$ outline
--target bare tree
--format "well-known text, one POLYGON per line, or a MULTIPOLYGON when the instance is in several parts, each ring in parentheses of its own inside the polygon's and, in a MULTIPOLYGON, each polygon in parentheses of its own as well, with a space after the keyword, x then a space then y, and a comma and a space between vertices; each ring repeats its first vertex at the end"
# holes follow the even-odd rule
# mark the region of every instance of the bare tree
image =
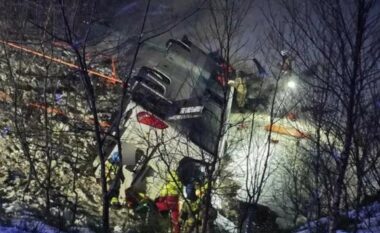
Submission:
POLYGON ((328 214, 331 218, 328 231, 333 232, 337 230, 340 213, 344 198, 356 196, 359 201, 363 191, 364 168, 370 165, 368 158, 377 156, 375 151, 368 153, 360 143, 364 130, 368 127, 363 125, 369 115, 373 115, 377 111, 372 99, 379 94, 373 91, 373 87, 378 86, 379 80, 376 67, 379 63, 378 42, 378 30, 379 16, 376 10, 379 4, 375 1, 357 1, 347 4, 340 1, 335 2, 331 1, 316 2, 312 1, 277 1, 283 11, 269 17, 274 30, 288 48, 295 54, 298 71, 309 70, 302 80, 312 92, 306 93, 304 108, 310 112, 308 119, 315 123, 317 130, 314 139, 315 144, 311 148, 317 156, 315 160, 315 183, 321 186, 325 175, 329 177, 331 197, 328 207, 328 214), (356 191, 348 193, 344 190, 349 190, 353 182, 355 183, 356 191), (352 171, 356 176, 356 182, 351 178, 352 171), (365 112, 362 106, 368 106, 368 113, 365 112), (334 161, 328 164, 319 161, 334 161), (312 93, 319 94, 312 97, 312 93), (351 161, 355 161, 353 167, 351 161))
MULTIPOLYGON (((63 18, 65 31, 65 38, 57 38, 69 44, 74 52, 83 76, 82 82, 85 88, 87 101, 93 116, 98 154, 100 160, 103 201, 103 229, 106 233, 109 228, 109 202, 112 191, 118 188, 118 183, 122 175, 122 166, 121 161, 122 149, 120 137, 120 131, 123 126, 122 123, 126 125, 124 111, 130 102, 132 97, 131 95, 133 91, 128 85, 130 79, 134 70, 140 49, 144 44, 144 43, 169 31, 176 27, 185 19, 195 14, 199 9, 199 7, 191 11, 181 19, 175 22, 169 24, 162 28, 154 28, 148 31, 146 24, 147 24, 151 1, 148 0, 141 21, 141 26, 139 26, 137 40, 130 66, 129 66, 124 79, 120 80, 122 84, 121 93, 119 98, 120 102, 116 111, 116 116, 110 128, 103 138, 102 133, 97 117, 98 113, 96 101, 96 97, 91 79, 89 75, 86 57, 86 43, 87 37, 91 29, 91 24, 87 27, 83 36, 84 40, 79 48, 76 45, 76 37, 77 37, 70 24, 70 22, 73 20, 67 17, 75 17, 75 15, 67 15, 64 2, 60 0, 61 14, 63 18), (117 148, 120 158, 120 163, 115 180, 108 188, 107 183, 105 167, 106 157, 105 139, 110 137, 117 142, 117 148), (148 35, 145 36, 146 31, 148 35)), ((95 13, 91 12, 89 19, 95 13)), ((94 9, 95 5, 94 6, 90 9, 94 9)))
POLYGON ((226 143, 227 135, 229 129, 228 125, 232 102, 233 88, 228 88, 227 83, 235 78, 236 70, 232 67, 243 60, 246 54, 242 54, 242 49, 250 41, 246 41, 240 36, 244 33, 243 26, 245 18, 252 5, 252 1, 209 1, 207 13, 208 24, 196 25, 194 32, 195 36, 205 48, 214 54, 214 56, 222 58, 224 68, 221 74, 224 80, 219 80, 224 85, 223 92, 223 107, 221 112, 213 114, 221 114, 216 118, 220 119, 219 123, 219 129, 216 136, 218 142, 214 150, 215 152, 209 162, 207 172, 207 188, 204 199, 205 210, 203 212, 201 232, 207 232, 212 231, 209 215, 211 210, 211 200, 213 193, 217 191, 218 182, 222 182, 221 171, 222 167, 220 163, 224 159, 227 147, 226 143))
MULTIPOLYGON (((51 56, 55 49, 50 43, 43 43, 49 40, 47 33, 37 38, 30 26, 29 5, 25 4, 13 3, 1 8, 10 19, 2 20, 2 27, 6 30, 1 34, 2 52, 1 63, 4 68, 4 74, 6 78, 2 80, 2 85, 9 98, 5 100, 3 107, 9 107, 11 114, 2 117, 14 119, 14 123, 8 126, 11 130, 9 140, 14 142, 16 148, 21 146, 22 156, 16 151, 10 151, 9 158, 20 157, 14 165, 14 169, 21 168, 29 178, 16 189, 23 189, 22 201, 30 207, 42 204, 39 198, 43 197, 44 202, 42 215, 48 221, 61 228, 76 224, 72 219, 71 224, 64 221, 55 221, 50 216, 60 216, 69 212, 72 206, 76 213, 78 202, 78 195, 72 200, 71 193, 76 193, 77 186, 76 181, 78 177, 78 154, 83 154, 83 151, 77 150, 75 159, 70 158, 72 152, 70 144, 84 135, 76 129, 71 131, 76 123, 74 120, 67 123, 68 119, 73 116, 68 111, 71 107, 71 98, 77 96, 69 91, 65 94, 61 92, 70 89, 62 79, 64 71, 50 59, 42 60, 37 57, 51 56), (71 183, 70 176, 71 171, 75 172, 73 176, 73 183, 71 183), (28 161, 28 173, 25 164, 22 160, 28 161), (67 192, 69 186, 73 188, 73 192, 67 192), (67 166, 71 166, 72 170, 67 170, 67 166), (13 19, 11 14, 16 14, 13 19), (67 177, 62 177, 63 172, 67 177), (19 13, 21 8, 23 13, 19 13)), ((45 15, 40 15, 42 24, 46 31, 50 27, 51 20, 50 15, 53 5, 48 3, 45 15)))

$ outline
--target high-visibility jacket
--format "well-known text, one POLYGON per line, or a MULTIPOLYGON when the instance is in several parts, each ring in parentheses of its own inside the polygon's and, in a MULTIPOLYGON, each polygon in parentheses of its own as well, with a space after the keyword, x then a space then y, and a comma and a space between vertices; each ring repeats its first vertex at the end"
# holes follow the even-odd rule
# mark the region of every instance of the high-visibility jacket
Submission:
POLYGON ((171 172, 167 177, 167 183, 161 188, 160 193, 160 197, 171 196, 179 196, 180 194, 180 190, 182 189, 182 185, 176 173, 175 172, 171 172))
POLYGON ((117 165, 113 164, 107 160, 105 163, 106 175, 107 181, 110 181, 114 179, 117 171, 117 165))
POLYGON ((233 82, 232 80, 230 85, 231 85, 235 88, 236 96, 236 102, 238 106, 239 107, 241 108, 245 106, 246 103, 247 89, 246 81, 242 78, 241 77, 237 77, 233 82))
POLYGON ((206 182, 207 183, 198 186, 195 192, 196 196, 199 198, 203 198, 203 197, 206 192, 208 188, 208 183, 206 182))
POLYGON ((176 173, 174 172, 170 172, 167 176, 167 182, 162 188, 160 191, 160 196, 156 201, 155 203, 157 208, 160 212, 163 211, 170 211, 170 217, 172 225, 172 232, 175 233, 179 233, 180 231, 179 218, 179 202, 178 204, 180 193, 181 193, 182 185, 176 173))

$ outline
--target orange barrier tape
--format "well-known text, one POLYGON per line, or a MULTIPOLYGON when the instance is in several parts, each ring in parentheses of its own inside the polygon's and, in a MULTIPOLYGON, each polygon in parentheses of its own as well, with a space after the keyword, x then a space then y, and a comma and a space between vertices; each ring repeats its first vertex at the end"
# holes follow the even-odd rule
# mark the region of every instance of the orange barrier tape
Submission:
MULTIPOLYGON (((65 112, 59 108, 54 107, 50 107, 44 104, 40 103, 29 103, 28 106, 33 108, 43 110, 47 110, 48 113, 50 113, 58 115, 66 116, 65 112)), ((109 128, 111 125, 111 123, 107 121, 99 121, 99 124, 101 128, 109 128)), ((84 117, 83 121, 87 123, 88 124, 94 124, 94 121, 92 117, 84 117)))
POLYGON ((272 124, 272 125, 269 124, 264 127, 266 131, 271 131, 276 133, 281 134, 298 138, 308 138, 309 136, 308 134, 304 133, 296 128, 286 127, 279 125, 272 124))
MULTIPOLYGON (((73 69, 80 69, 80 67, 74 63, 70 62, 51 56, 45 54, 34 50, 24 46, 18 45, 14 43, 1 40, 0 39, 0 43, 16 49, 47 59, 69 67, 73 69)), ((92 70, 86 70, 91 75, 98 76, 96 77, 102 78, 110 84, 114 85, 118 83, 123 83, 120 79, 116 78, 116 66, 115 61, 116 60, 112 59, 112 74, 111 76, 92 70)), ((61 109, 47 106, 46 104, 36 103, 28 103, 27 106, 37 109, 45 110, 49 113, 67 116, 61 109)), ((11 97, 4 92, 0 91, 0 101, 7 102, 11 102, 11 97)), ((111 126, 111 123, 106 121, 99 121, 100 126, 103 128, 107 128, 111 126)), ((66 44, 58 42, 53 42, 53 45, 64 49, 68 47, 66 44)), ((94 124, 94 120, 92 118, 88 117, 83 120, 89 124, 94 124)))
POLYGON ((58 115, 66 115, 61 109, 47 106, 47 105, 39 103, 29 103, 28 106, 36 109, 47 110, 48 113, 50 113, 58 115))
MULTIPOLYGON (((99 126, 100 124, 101 128, 109 128, 111 125, 111 123, 107 121, 99 121, 99 126)), ((94 124, 94 119, 91 117, 86 117, 84 121, 89 124, 94 124)))
POLYGON ((62 48, 63 49, 70 50, 71 48, 67 43, 60 41, 54 41, 50 42, 56 47, 62 48))
MULTIPOLYGON (((45 54, 26 47, 24 46, 18 45, 14 43, 1 40, 0 39, 0 43, 2 43, 13 48, 15 48, 28 53, 47 59, 52 61, 69 67, 73 69, 80 69, 80 67, 74 63, 70 62, 51 56, 45 54)), ((102 78, 111 83, 121 83, 123 82, 119 79, 114 78, 113 76, 109 76, 99 72, 92 70, 87 70, 88 73, 95 76, 102 78)))

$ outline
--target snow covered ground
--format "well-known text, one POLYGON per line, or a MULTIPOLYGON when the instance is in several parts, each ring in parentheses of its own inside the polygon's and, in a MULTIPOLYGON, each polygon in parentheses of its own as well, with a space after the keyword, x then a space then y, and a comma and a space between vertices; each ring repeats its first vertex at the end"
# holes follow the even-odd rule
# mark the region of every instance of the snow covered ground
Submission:
MULTIPOLYGON (((0 222, 2 227, 0 232, 23 232, 24 223, 44 226, 35 219, 50 219, 58 225, 62 224, 66 227, 71 225, 99 227, 101 212, 101 188, 95 179, 92 164, 95 157, 93 135, 90 130, 92 126, 92 122, 86 102, 81 96, 83 92, 75 72, 59 66, 50 66, 47 72, 44 61, 10 50, 7 58, 3 52, 0 56, 5 59, 0 61, 0 91, 9 97, 1 98, 0 127, 0 222), (15 119, 13 100, 15 91, 8 73, 11 68, 18 86, 18 104, 17 119, 15 119), (43 210, 46 206, 46 198, 49 172, 46 170, 50 167, 50 216, 45 216, 43 210), (17 120, 21 129, 21 135, 25 137, 26 147, 22 147, 14 125, 17 120), (63 93, 58 103, 54 98, 56 89, 61 89, 63 93), (48 109, 48 127, 44 129, 44 109, 48 109), (35 220, 25 216, 24 211, 34 214, 35 220), (44 145, 44 135, 49 137, 49 146, 44 145), (30 106, 44 106, 44 102, 50 108, 34 108, 30 106), (13 65, 10 69, 7 65, 7 59, 13 65), (49 78, 44 84, 44 78, 47 74, 49 78), (29 150, 30 160, 28 160, 26 150, 29 150), (44 90, 46 90, 46 103, 44 99, 44 90), (65 114, 55 114, 61 111, 65 114)), ((110 86, 96 80, 96 89, 98 100, 99 116, 107 118, 117 104, 116 96, 110 94, 110 86)), ((111 221, 127 222, 128 217, 123 211, 113 210, 111 214, 111 221)))
MULTIPOLYGON (((352 222, 348 227, 352 230, 340 229, 336 233, 346 233, 353 232, 354 227, 358 227, 356 232, 361 233, 376 233, 380 232, 380 202, 377 202, 363 207, 357 211, 352 210, 343 215, 349 218, 352 222)), ((33 232, 44 233, 63 233, 67 232, 90 233, 94 232, 87 228, 72 228, 67 231, 62 231, 30 216, 24 213, 24 216, 14 218, 6 224, 0 224, 0 232, 9 233, 29 233, 33 232)), ((310 233, 315 232, 317 225, 318 225, 321 233, 327 232, 328 219, 325 216, 317 221, 309 222, 298 228, 294 233, 310 233)), ((216 223, 221 226, 224 226, 224 229, 231 233, 236 232, 236 226, 223 216, 219 214, 216 223)), ((114 227, 115 232, 119 232, 121 227, 114 227)), ((10 205, 4 209, 15 208, 10 205)))
MULTIPOLYGON (((305 139, 274 133, 271 134, 271 141, 268 143, 268 137, 269 131, 265 130, 265 126, 270 125, 270 119, 268 115, 256 113, 254 117, 253 134, 250 148, 249 147, 250 140, 249 136, 250 134, 253 114, 235 114, 231 115, 231 122, 233 126, 229 132, 229 148, 231 159, 230 163, 227 168, 234 175, 234 179, 241 187, 237 192, 239 200, 246 201, 249 193, 257 193, 259 184, 258 182, 263 177, 263 185, 260 191, 262 192, 259 203, 267 206, 279 214, 279 218, 286 217, 277 206, 273 199, 274 195, 278 195, 277 190, 281 190, 283 176, 282 163, 294 155, 299 145, 305 142, 305 139), (248 155, 249 149, 251 153, 248 155), (265 175, 263 176, 265 170, 265 175)), ((310 132, 310 130, 305 122, 301 120, 291 121, 285 118, 283 119, 275 118, 274 122, 285 127, 298 129, 304 132, 310 132)))
POLYGON ((68 232, 89 233, 94 233, 90 229, 82 227, 78 227, 72 228, 67 231, 62 231, 54 227, 48 225, 39 220, 24 216, 26 217, 22 218, 17 218, 13 219, 10 223, 2 225, 0 225, 0 232, 3 233, 33 233, 31 232, 38 233, 64 233, 68 232))
MULTIPOLYGON (((342 215, 348 218, 350 222, 346 227, 347 229, 339 229, 336 233, 347 233, 352 232, 356 227, 358 233, 376 233, 380 232, 380 202, 378 201, 370 205, 362 207, 358 211, 352 210, 347 213, 342 213, 342 215)), ((295 233, 310 233, 315 232, 317 225, 322 230, 319 232, 327 232, 328 218, 324 217, 316 221, 309 222, 299 228, 295 233)))

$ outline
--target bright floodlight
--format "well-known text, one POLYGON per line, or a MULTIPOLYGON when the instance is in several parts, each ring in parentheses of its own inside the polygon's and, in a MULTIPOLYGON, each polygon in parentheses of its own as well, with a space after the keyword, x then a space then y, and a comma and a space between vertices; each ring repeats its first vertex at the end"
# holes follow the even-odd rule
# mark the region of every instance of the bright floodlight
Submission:
POLYGON ((291 80, 287 83, 287 86, 292 89, 295 89, 296 87, 297 86, 295 81, 291 80))

